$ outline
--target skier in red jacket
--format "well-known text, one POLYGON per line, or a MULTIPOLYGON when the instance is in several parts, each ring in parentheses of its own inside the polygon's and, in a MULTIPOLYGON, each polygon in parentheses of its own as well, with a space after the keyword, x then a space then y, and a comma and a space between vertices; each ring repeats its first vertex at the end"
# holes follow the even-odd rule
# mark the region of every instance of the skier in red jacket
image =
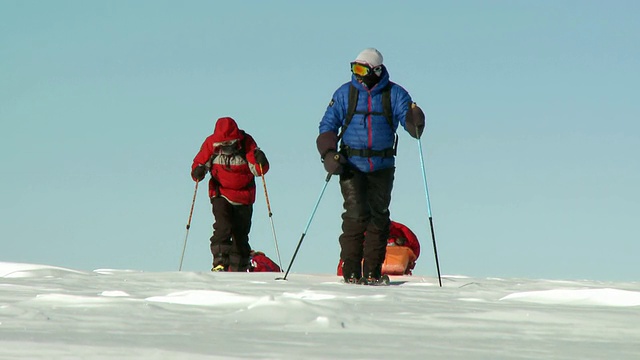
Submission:
POLYGON ((250 252, 249 235, 256 192, 255 176, 261 176, 269 170, 269 163, 263 151, 259 149, 253 138, 238 127, 234 119, 226 116, 217 120, 213 134, 207 137, 193 161, 191 175, 194 181, 198 182, 204 179, 208 171, 212 175, 209 184, 209 192, 215 220, 213 226, 213 235, 210 239, 210 246, 213 257, 213 271, 237 271, 244 272, 250 270, 250 252))

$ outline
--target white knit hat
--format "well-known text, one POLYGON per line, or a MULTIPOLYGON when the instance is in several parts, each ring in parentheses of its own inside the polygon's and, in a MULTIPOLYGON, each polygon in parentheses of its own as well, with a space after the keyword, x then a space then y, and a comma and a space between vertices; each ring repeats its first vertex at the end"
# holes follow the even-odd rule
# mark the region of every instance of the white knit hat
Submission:
POLYGON ((368 48, 360 52, 354 61, 359 63, 363 63, 367 64, 373 68, 374 68, 383 64, 383 57, 381 53, 377 49, 373 48, 368 48))

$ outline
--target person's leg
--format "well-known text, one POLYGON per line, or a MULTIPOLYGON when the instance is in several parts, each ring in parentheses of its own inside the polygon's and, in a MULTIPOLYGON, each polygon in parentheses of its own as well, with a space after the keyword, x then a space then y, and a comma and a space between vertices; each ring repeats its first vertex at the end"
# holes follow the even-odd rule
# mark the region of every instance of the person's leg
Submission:
POLYGON ((232 206, 225 198, 219 197, 215 197, 211 199, 212 205, 212 209, 215 220, 213 226, 213 235, 210 239, 210 247, 213 258, 213 268, 220 266, 222 266, 226 272, 229 266, 229 255, 232 245, 231 241, 232 231, 232 218, 233 214, 232 210, 232 206))
POLYGON ((253 209, 252 205, 233 205, 232 247, 229 258, 229 271, 234 271, 245 272, 249 270, 250 266, 250 256, 251 248, 249 242, 249 235, 251 227, 252 215, 253 209))
POLYGON ((386 253, 387 240, 389 235, 390 213, 389 208, 394 178, 395 168, 389 168, 367 174, 367 200, 371 214, 371 218, 367 226, 364 241, 363 257, 364 255, 363 276, 378 279, 381 277, 381 271, 384 261, 386 253))
POLYGON ((342 233, 339 238, 341 249, 340 257, 343 261, 343 276, 346 281, 353 279, 357 280, 362 277, 362 266, 364 233, 369 219, 369 211, 366 203, 364 173, 350 169, 340 176, 340 185, 343 198, 342 233))

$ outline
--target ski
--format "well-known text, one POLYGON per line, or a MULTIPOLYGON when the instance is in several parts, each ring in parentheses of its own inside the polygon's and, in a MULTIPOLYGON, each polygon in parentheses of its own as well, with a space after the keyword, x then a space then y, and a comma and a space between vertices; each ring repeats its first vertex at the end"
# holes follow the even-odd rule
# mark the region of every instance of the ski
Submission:
POLYGON ((380 279, 368 279, 363 277, 358 280, 355 282, 346 281, 342 280, 343 283, 347 284, 358 285, 379 286, 389 286, 391 283, 389 276, 385 274, 386 275, 382 275, 380 279))
POLYGON ((390 280, 389 276, 385 274, 380 277, 380 279, 364 280, 367 282, 366 285, 373 286, 389 286, 390 284, 390 280))

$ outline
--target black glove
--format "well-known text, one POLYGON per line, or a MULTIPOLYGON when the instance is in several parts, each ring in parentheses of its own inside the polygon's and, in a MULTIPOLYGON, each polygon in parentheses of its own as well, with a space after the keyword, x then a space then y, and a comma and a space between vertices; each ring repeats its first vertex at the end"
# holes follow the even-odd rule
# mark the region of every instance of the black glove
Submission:
POLYGON ((257 148, 254 152, 254 155, 256 163, 262 166, 266 166, 268 163, 268 161, 265 154, 262 150, 258 149, 257 148))
POLYGON ((198 182, 203 180, 205 178, 206 174, 206 170, 205 166, 201 165, 198 165, 197 167, 192 170, 191 175, 194 181, 198 182))
POLYGON ((425 125, 425 117, 424 113, 420 107, 416 103, 412 103, 406 115, 406 129, 409 134, 413 137, 419 139, 424 131, 425 125))
POLYGON ((344 169, 344 166, 347 162, 346 158, 342 155, 335 151, 329 151, 325 156, 323 161, 324 165, 326 171, 334 175, 338 175, 342 173, 344 169))

